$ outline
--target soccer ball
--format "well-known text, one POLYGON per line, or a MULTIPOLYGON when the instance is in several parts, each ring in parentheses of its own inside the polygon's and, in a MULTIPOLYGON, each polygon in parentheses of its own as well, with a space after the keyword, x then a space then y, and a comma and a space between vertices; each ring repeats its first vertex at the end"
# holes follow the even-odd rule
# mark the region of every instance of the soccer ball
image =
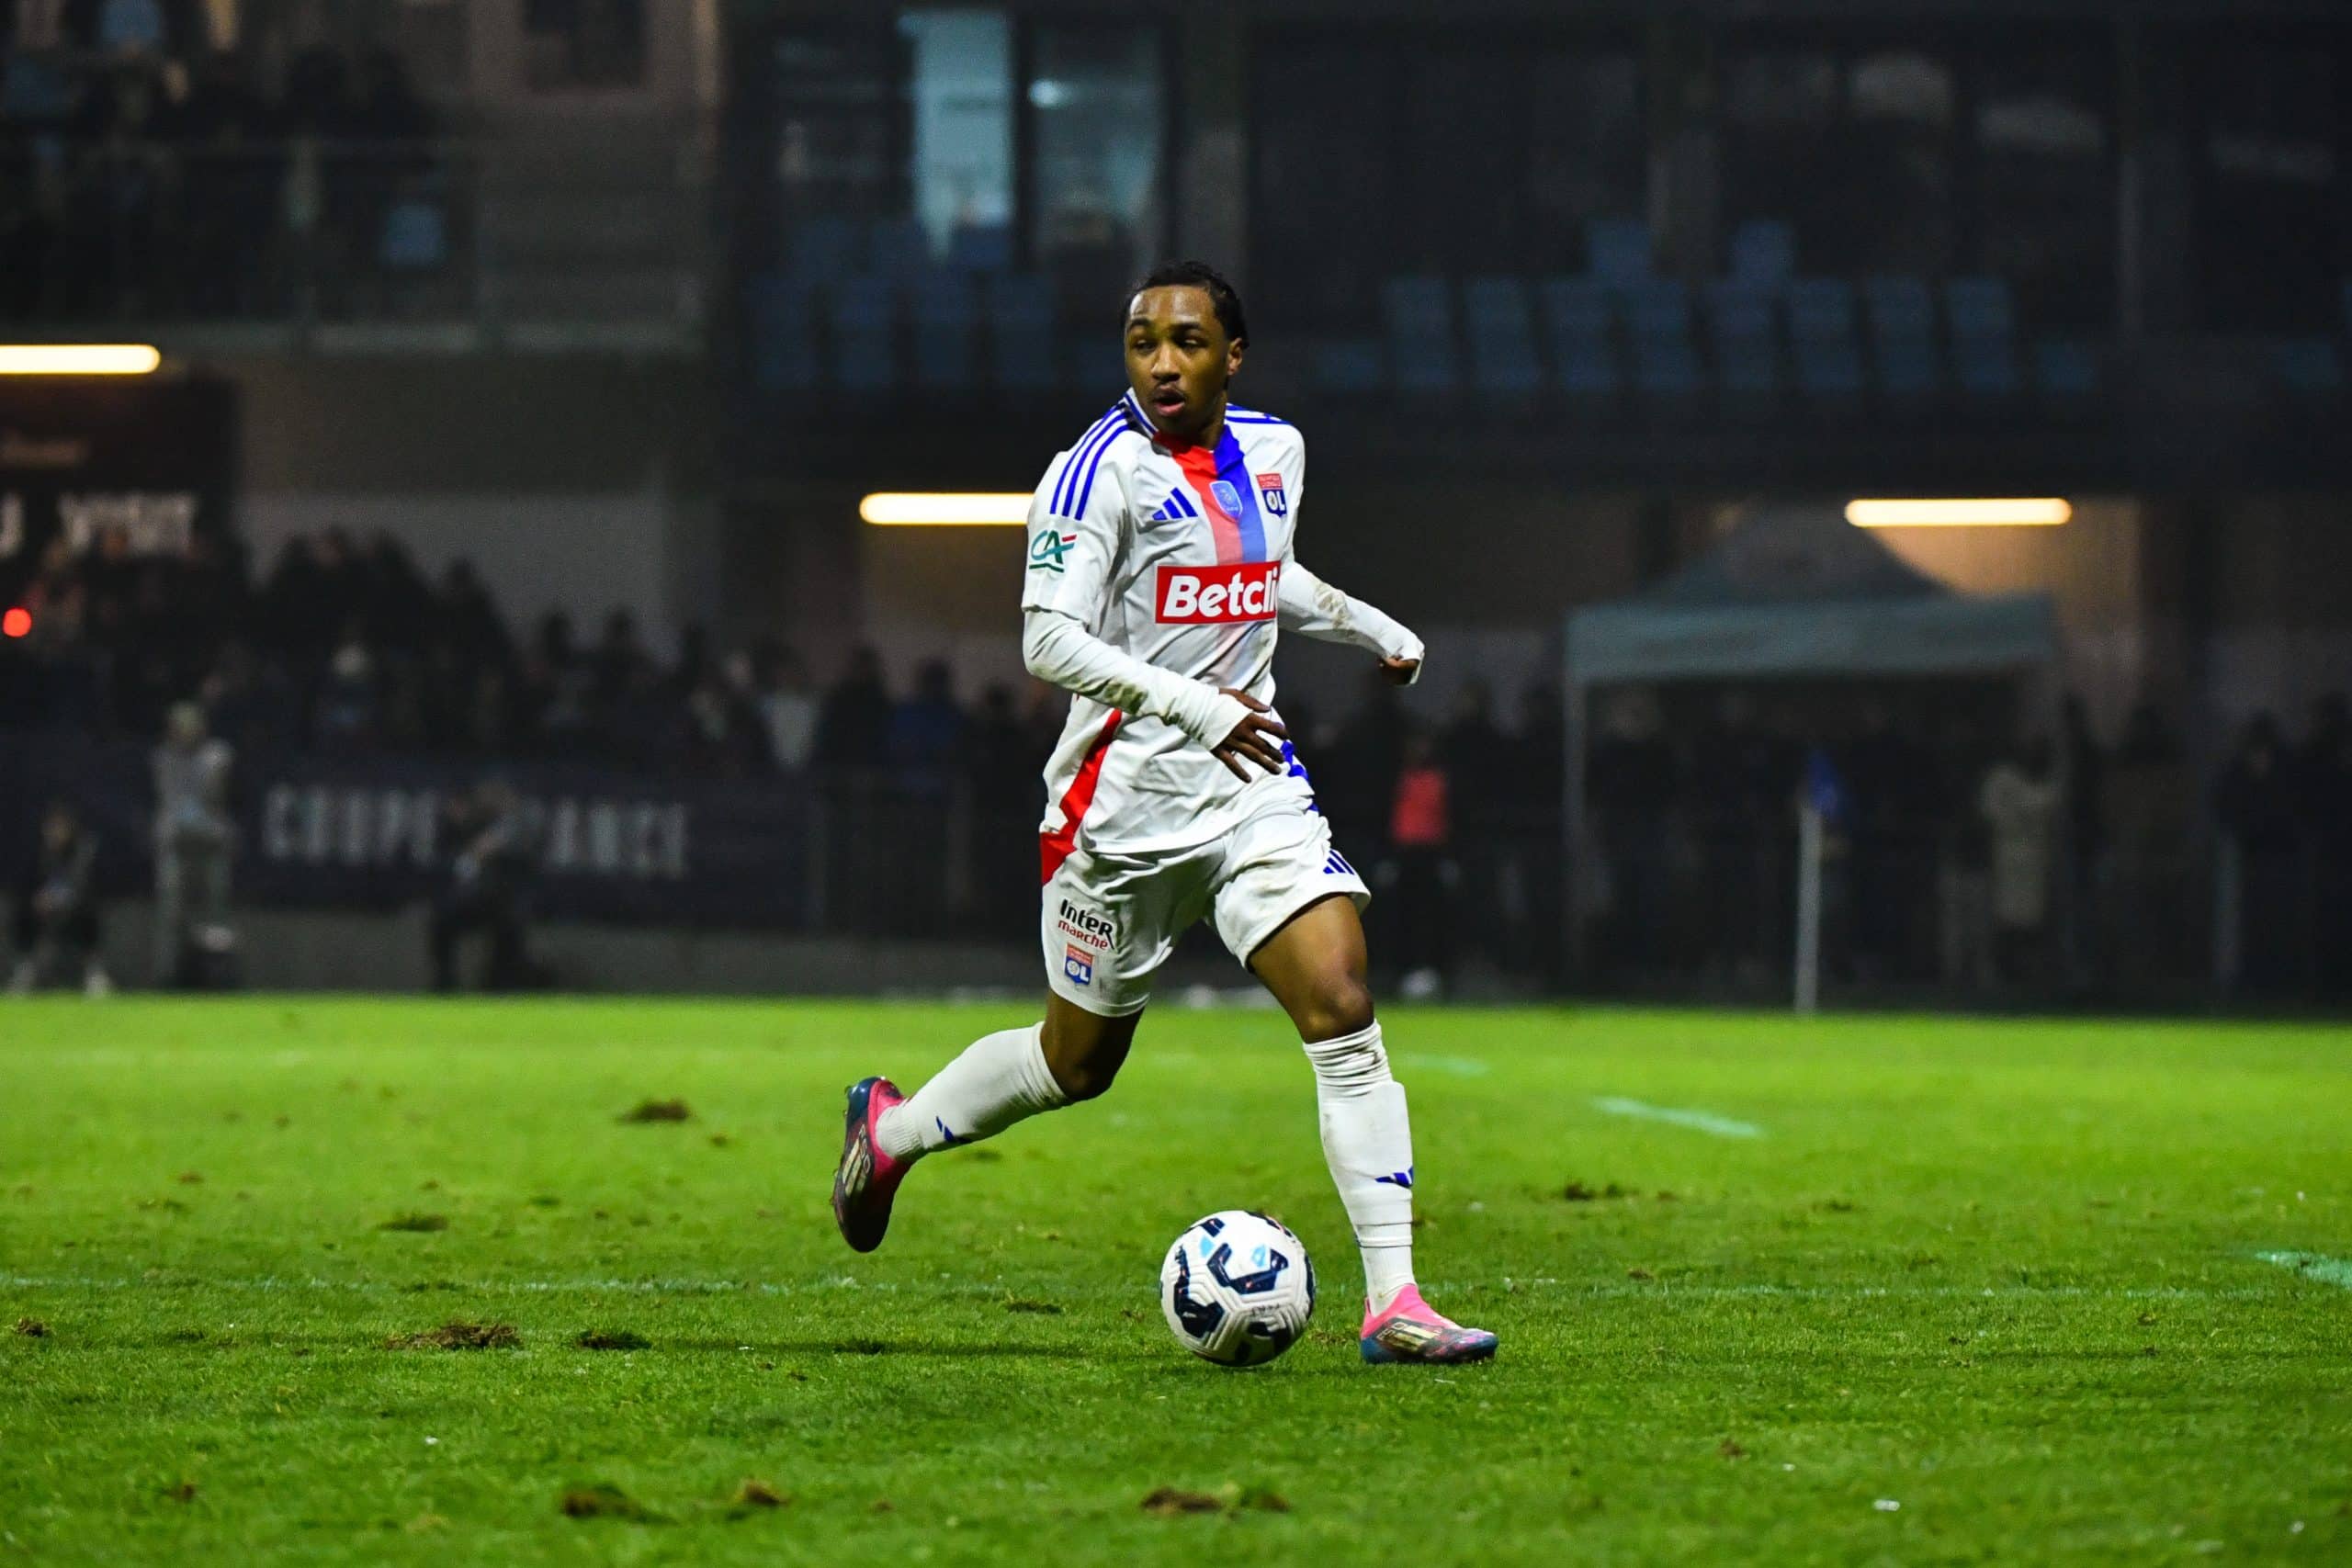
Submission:
POLYGON ((1160 1299, 1169 1326, 1182 1346, 1205 1359, 1235 1368, 1268 1362, 1280 1355, 1304 1333, 1315 1304, 1315 1271, 1301 1240, 1285 1227, 1261 1213, 1236 1210, 1210 1214, 1186 1230, 1169 1249, 1160 1275, 1160 1299))

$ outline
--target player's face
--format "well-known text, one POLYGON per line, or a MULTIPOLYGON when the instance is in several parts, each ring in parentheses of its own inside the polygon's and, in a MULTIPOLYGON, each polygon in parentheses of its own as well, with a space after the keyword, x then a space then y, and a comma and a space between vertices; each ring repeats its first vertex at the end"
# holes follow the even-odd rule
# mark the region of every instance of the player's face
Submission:
POLYGON ((1145 289, 1133 298, 1125 328, 1125 359, 1131 385, 1155 426, 1186 442, 1197 439, 1224 411, 1227 383, 1242 363, 1242 344, 1227 339, 1206 290, 1191 287, 1168 287, 1145 289))

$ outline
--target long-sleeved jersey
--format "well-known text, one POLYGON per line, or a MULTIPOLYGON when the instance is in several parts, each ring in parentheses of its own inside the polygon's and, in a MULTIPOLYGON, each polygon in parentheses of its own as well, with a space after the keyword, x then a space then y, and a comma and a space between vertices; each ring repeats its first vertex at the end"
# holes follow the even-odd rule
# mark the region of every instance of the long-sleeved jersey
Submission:
POLYGON ((1419 660, 1420 641, 1390 617, 1314 578, 1294 557, 1294 524, 1304 492, 1304 438, 1284 420, 1230 405, 1216 446, 1180 444, 1155 429, 1131 392, 1050 464, 1031 504, 1024 594, 1024 652, 1032 672, 1073 693, 1070 716, 1046 769, 1047 813, 1042 827, 1046 874, 1081 840, 1091 850, 1132 854, 1185 848, 1213 840, 1282 795, 1312 799, 1304 767, 1285 746, 1286 772, 1238 779, 1210 750, 1229 736, 1246 710, 1218 688, 1239 690, 1271 705, 1277 627, 1356 645, 1381 656, 1419 660))

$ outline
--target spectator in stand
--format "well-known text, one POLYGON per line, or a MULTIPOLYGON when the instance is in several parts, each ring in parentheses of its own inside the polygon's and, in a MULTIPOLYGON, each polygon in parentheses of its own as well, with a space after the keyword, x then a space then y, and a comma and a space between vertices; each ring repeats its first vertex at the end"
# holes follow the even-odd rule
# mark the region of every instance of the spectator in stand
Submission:
POLYGON ((882 765, 888 759, 891 706, 877 652, 868 645, 853 649, 842 677, 827 694, 821 707, 817 729, 816 761, 827 769, 873 768, 882 765))
POLYGON ((560 610, 550 610, 542 619, 530 658, 526 659, 518 694, 518 728, 545 753, 557 756, 577 755, 588 745, 593 716, 594 677, 590 664, 576 649, 570 616, 560 610))
POLYGON ((952 674, 944 661, 931 659, 918 668, 914 692, 891 711, 887 750, 892 761, 905 768, 927 771, 951 769, 959 762, 958 750, 964 728, 963 716, 954 696, 952 674))
POLYGON ((435 991, 447 993, 459 988, 458 949, 465 935, 485 931, 492 940, 483 988, 495 992, 526 988, 545 977, 527 956, 526 928, 528 883, 537 865, 537 846, 521 801, 503 781, 492 778, 469 795, 459 795, 447 802, 440 841, 449 847, 450 856, 430 915, 429 951, 435 991))
POLYGON ((70 801, 51 802, 42 819, 34 874, 15 901, 12 933, 16 962, 10 982, 11 994, 26 994, 46 981, 64 964, 76 967, 85 994, 94 998, 108 996, 112 987, 102 961, 99 909, 96 885, 97 841, 70 801))
POLYGON ((1605 920, 1608 957, 1623 970, 1638 973, 1656 969, 1668 953, 1670 820, 1679 802, 1679 763, 1661 732, 1662 718, 1653 693, 1627 689, 1610 703, 1600 739, 1592 748, 1588 765, 1588 805, 1598 847, 1606 863, 1611 903, 1605 920))
POLYGON ((2238 748, 2215 788, 2214 811, 2235 862, 2239 928, 2239 979, 2250 991, 2273 993, 2290 988, 2300 977, 2308 906, 2304 846, 2292 765, 2277 718, 2265 711, 2245 725, 2238 748))
POLYGON ((796 773, 808 766, 814 755, 820 703, 808 682, 805 666, 796 651, 770 640, 754 657, 756 703, 768 737, 769 752, 776 767, 796 773))
POLYGON ((206 711, 196 702, 182 702, 172 708, 164 738, 152 756, 156 802, 154 834, 156 904, 153 980, 159 988, 194 979, 196 953, 224 953, 233 943, 227 919, 235 832, 229 793, 235 755, 229 744, 208 734, 206 711))
POLYGON ((1376 670, 1367 673, 1360 704, 1342 723, 1330 749, 1329 766, 1318 768, 1319 755, 1310 762, 1319 802, 1334 825, 1335 839, 1368 860, 1375 860, 1384 847, 1396 779, 1402 761, 1406 722, 1399 690, 1376 670))
POLYGON ((433 613, 444 636, 447 637, 462 665, 475 671, 505 665, 513 657, 512 644, 497 604, 481 581, 470 558, 460 557, 452 559, 443 571, 433 613))
POLYGON ((1036 874, 1035 826, 1044 815, 1040 773, 1043 756, 1015 709, 1013 693, 1008 685, 993 684, 984 692, 979 711, 967 730, 961 759, 971 796, 975 825, 976 888, 989 931, 1010 937, 1022 934, 1035 919, 1035 900, 1029 889, 1036 874))
POLYGON ((617 606, 607 615, 602 637, 592 657, 594 700, 601 706, 608 708, 654 672, 654 660, 640 636, 632 612, 617 606))
POLYGON ((1452 892, 1458 874, 1450 854, 1453 840, 1450 779, 1428 734, 1416 728, 1408 732, 1393 793, 1386 836, 1391 848, 1394 888, 1400 913, 1397 954, 1404 970, 1401 992, 1409 1000, 1430 1000, 1442 994, 1452 966, 1452 892))
POLYGON ((2051 973, 2050 902, 2063 794, 2048 740, 2036 738, 2018 754, 1996 762, 1985 776, 1977 807, 1988 829, 1991 873, 1990 894, 1995 930, 1994 956, 2000 979, 2046 985, 2051 973))
POLYGON ((2134 708, 2105 773, 2106 801, 2103 815, 2109 835, 2110 856, 2104 919, 2096 922, 2109 933, 2112 973, 2120 981, 2143 986, 2161 977, 2183 974, 2203 955, 2168 948, 2163 934, 2178 929, 2168 917, 2192 898, 2189 841, 2195 801, 2183 747, 2154 706, 2143 705, 2134 708))
POLYGON ((2298 802, 2308 840, 2317 892, 2312 922, 2314 965, 2324 993, 2337 999, 2352 992, 2352 703, 2340 692, 2328 694, 2314 705, 2311 726, 2298 760, 2298 802))
POLYGON ((378 741, 382 694, 379 658, 368 640, 363 621, 356 615, 350 619, 329 659, 318 694, 312 728, 316 743, 328 750, 354 753, 370 749, 378 741))

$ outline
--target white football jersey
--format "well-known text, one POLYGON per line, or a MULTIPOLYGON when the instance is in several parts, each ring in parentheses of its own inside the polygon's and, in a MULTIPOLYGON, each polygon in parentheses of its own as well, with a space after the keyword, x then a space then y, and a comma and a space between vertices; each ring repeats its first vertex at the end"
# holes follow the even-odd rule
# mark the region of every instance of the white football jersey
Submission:
MULTIPOLYGON (((1154 427, 1131 392, 1051 463, 1032 501, 1023 606, 1065 614, 1107 644, 1164 671, 1272 703, 1279 575, 1293 555, 1293 525, 1304 488, 1304 438, 1284 420, 1231 405, 1216 446, 1176 445, 1154 427)), ((1286 746, 1287 772, 1270 775, 1251 764, 1247 783, 1176 726, 1074 695, 1068 724, 1046 768, 1047 812, 1042 827, 1049 863, 1075 845, 1113 853, 1182 849, 1211 840, 1282 795, 1312 801, 1305 770, 1286 746)))

